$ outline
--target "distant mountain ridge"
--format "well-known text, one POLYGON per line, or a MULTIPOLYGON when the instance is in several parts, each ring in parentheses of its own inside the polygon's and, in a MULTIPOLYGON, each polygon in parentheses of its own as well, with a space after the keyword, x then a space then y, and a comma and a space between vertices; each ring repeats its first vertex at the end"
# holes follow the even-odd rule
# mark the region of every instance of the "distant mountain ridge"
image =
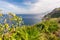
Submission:
POLYGON ((44 16, 44 18, 59 18, 60 16, 60 8, 55 8, 53 11, 44 16))

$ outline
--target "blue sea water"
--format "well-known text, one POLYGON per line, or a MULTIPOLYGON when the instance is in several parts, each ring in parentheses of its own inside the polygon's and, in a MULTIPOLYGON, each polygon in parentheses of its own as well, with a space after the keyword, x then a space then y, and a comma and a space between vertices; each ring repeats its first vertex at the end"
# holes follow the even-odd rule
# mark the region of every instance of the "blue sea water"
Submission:
POLYGON ((17 16, 21 16, 23 19, 25 25, 33 25, 39 23, 41 20, 40 15, 36 14, 17 14, 17 16))
MULTIPOLYGON (((42 15, 34 14, 15 14, 20 17, 20 15, 23 19, 24 24, 27 25, 33 25, 39 23, 41 21, 41 17, 40 16, 42 15)), ((3 22, 4 18, 5 18, 9 17, 5 14, 3 20, 1 21, 0 19, 0 22, 3 22)))

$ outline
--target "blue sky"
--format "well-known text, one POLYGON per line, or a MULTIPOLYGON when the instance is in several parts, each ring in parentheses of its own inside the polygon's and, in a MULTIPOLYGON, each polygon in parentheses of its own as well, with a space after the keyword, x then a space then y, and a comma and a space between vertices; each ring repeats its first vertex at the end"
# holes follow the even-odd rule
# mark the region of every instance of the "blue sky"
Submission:
POLYGON ((5 12, 11 12, 18 13, 22 14, 20 13, 24 14, 22 13, 33 14, 37 14, 38 12, 38 14, 42 13, 53 10, 55 8, 56 8, 60 7, 60 0, 0 0, 0 9, 1 9, 5 12))
POLYGON ((35 3, 37 0, 3 0, 1 1, 5 1, 19 6, 21 5, 22 6, 21 4, 25 5, 22 3, 27 2, 35 3))

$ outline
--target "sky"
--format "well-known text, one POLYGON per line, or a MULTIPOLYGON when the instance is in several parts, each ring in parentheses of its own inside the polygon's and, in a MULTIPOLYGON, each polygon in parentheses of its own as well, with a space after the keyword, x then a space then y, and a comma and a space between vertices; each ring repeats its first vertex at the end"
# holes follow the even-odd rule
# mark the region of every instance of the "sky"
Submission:
POLYGON ((56 8, 60 7, 60 0, 0 0, 0 10, 3 10, 4 13, 11 12, 18 14, 41 14, 42 13, 51 11, 55 8, 56 8))

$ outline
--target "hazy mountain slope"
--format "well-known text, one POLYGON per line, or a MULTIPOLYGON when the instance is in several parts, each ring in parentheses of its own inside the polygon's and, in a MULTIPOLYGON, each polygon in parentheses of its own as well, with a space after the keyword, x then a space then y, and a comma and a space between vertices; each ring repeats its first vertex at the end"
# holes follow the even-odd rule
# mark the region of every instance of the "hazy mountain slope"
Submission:
POLYGON ((44 16, 44 18, 56 18, 60 17, 60 8, 55 8, 53 11, 44 16))

